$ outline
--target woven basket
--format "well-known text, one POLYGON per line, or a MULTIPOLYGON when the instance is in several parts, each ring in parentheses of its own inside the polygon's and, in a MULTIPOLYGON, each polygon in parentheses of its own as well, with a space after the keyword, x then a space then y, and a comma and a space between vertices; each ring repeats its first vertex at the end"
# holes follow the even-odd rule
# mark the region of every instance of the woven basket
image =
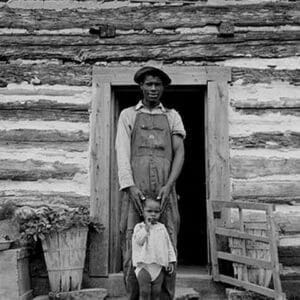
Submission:
POLYGON ((60 232, 51 233, 42 241, 42 245, 48 273, 51 291, 54 292, 66 292, 80 289, 81 287, 83 272, 86 250, 87 235, 88 229, 84 227, 80 228, 73 228, 60 232))

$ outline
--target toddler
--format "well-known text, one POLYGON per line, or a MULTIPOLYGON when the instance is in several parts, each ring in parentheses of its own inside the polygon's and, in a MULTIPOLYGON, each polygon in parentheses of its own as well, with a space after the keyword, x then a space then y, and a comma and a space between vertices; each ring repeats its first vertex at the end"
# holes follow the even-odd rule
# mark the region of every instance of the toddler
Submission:
POLYGON ((135 226, 132 239, 132 260, 136 276, 139 284, 140 300, 153 300, 160 299, 161 289, 166 273, 173 274, 176 261, 176 255, 168 233, 165 226, 162 223, 158 222, 160 215, 160 204, 158 201, 151 198, 146 198, 143 207, 143 212, 144 222, 139 223, 135 226))

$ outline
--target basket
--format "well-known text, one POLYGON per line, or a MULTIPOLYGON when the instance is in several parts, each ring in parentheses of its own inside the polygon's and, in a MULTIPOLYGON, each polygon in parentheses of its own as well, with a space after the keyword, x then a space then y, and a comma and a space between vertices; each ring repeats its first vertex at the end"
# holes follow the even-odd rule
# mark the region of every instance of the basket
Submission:
POLYGON ((1 239, 0 244, 0 251, 6 250, 9 249, 12 242, 13 241, 8 240, 6 241, 2 241, 1 239))
POLYGON ((74 228, 76 227, 59 232, 55 232, 47 235, 45 239, 42 241, 42 245, 48 273, 51 291, 54 292, 66 292, 80 289, 82 281, 83 271, 86 252, 86 245, 88 228, 84 227, 74 228))
MULTIPOLYGON (((232 254, 243 255, 243 243, 245 243, 246 252, 246 256, 253 258, 269 261, 271 260, 270 255, 270 245, 262 242, 254 242, 250 240, 246 240, 238 238, 229 238, 229 246, 232 254)), ((265 269, 252 266, 246 266, 242 264, 233 263, 234 275, 239 280, 245 280, 250 282, 261 286, 268 287, 271 281, 272 275, 272 270, 265 269)), ((245 222, 245 232, 250 234, 263 236, 267 236, 267 227, 266 222, 245 222)))

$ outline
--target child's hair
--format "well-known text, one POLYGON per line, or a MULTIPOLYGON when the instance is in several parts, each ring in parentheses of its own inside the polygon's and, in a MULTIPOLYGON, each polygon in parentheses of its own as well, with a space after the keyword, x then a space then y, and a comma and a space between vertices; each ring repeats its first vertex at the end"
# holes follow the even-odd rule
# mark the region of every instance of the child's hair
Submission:
POLYGON ((145 198, 143 202, 143 208, 145 207, 147 200, 149 200, 160 203, 160 200, 156 198, 158 197, 152 194, 144 194, 145 198))

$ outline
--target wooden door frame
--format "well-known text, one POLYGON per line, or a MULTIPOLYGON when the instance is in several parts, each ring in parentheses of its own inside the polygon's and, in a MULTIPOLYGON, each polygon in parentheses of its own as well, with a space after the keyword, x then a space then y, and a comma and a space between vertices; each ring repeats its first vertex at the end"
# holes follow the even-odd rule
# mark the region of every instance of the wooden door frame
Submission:
MULTIPOLYGON (((90 142, 90 204, 91 216, 103 223, 105 230, 100 234, 93 235, 90 243, 89 254, 89 275, 97 277, 107 277, 109 273, 114 272, 116 267, 114 261, 119 245, 115 237, 111 233, 111 224, 116 223, 115 216, 110 216, 112 202, 117 200, 112 196, 117 192, 111 183, 116 180, 116 174, 111 172, 114 161, 114 140, 116 120, 115 112, 114 88, 136 85, 133 81, 134 74, 140 68, 132 67, 104 67, 94 66, 93 71, 93 91, 90 142)), ((228 130, 228 83, 231 79, 231 69, 227 67, 211 66, 196 67, 174 66, 161 68, 172 78, 172 85, 181 86, 206 86, 205 109, 206 163, 207 195, 207 199, 229 200, 230 195, 229 182, 229 153, 228 130)))

